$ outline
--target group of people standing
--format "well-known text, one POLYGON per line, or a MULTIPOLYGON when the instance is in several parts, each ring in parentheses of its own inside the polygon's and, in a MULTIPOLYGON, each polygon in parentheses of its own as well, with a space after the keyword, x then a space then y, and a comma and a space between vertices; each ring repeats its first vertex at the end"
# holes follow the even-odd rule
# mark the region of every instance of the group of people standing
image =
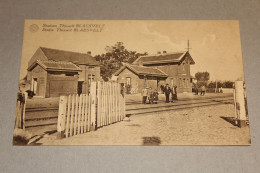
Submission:
POLYGON ((151 87, 147 87, 143 89, 141 95, 142 93, 142 103, 145 104, 147 103, 147 99, 149 103, 152 104, 157 103, 158 99, 158 96, 159 94, 157 90, 152 90, 152 89, 151 87))
MULTIPOLYGON (((147 87, 143 89, 141 94, 142 96, 142 104, 146 104, 148 99, 149 103, 154 104, 152 103, 157 103, 158 99, 158 96, 159 94, 157 90, 153 91, 151 87, 147 87)), ((170 95, 172 96, 171 98, 171 102, 173 102, 177 100, 178 100, 177 93, 177 87, 176 85, 172 88, 171 89, 167 83, 166 86, 161 86, 161 89, 162 91, 165 95, 166 99, 166 103, 169 103, 170 101, 170 95)))
MULTIPOLYGON (((200 91, 200 95, 203 96, 205 95, 206 89, 205 85, 203 85, 202 87, 201 85, 200 91)), ((199 91, 199 89, 197 85, 195 85, 194 89, 195 95, 198 95, 199 91)))
POLYGON ((177 99, 178 101, 177 92, 177 87, 176 85, 172 88, 171 89, 167 83, 165 87, 162 87, 165 89, 161 90, 165 93, 166 101, 166 103, 169 103, 170 101, 170 95, 172 96, 171 99, 172 102, 176 101, 177 99))

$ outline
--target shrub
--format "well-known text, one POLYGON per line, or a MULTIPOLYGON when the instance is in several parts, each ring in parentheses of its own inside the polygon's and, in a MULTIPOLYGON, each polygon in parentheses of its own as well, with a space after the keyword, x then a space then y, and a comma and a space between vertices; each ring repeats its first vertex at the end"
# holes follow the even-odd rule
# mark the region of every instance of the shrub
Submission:
POLYGON ((13 140, 13 145, 26 145, 29 141, 32 135, 28 132, 24 130, 16 128, 14 131, 13 140))

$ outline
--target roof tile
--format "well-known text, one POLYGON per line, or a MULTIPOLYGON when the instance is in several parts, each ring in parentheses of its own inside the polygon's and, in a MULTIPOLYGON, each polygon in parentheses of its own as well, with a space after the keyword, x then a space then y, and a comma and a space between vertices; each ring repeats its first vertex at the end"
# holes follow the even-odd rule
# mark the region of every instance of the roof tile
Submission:
POLYGON ((71 62, 77 64, 94 65, 99 65, 99 62, 95 60, 95 58, 90 55, 82 53, 73 52, 61 50, 54 49, 41 47, 40 48, 48 59, 49 60, 58 61, 62 61, 71 62))

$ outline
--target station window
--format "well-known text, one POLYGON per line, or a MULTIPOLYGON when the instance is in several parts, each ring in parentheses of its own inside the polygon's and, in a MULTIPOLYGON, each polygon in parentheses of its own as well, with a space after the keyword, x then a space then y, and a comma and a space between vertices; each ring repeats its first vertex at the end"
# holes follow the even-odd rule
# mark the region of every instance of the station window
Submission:
POLYGON ((179 79, 179 84, 180 88, 183 88, 182 78, 179 79))
POLYGON ((131 85, 131 78, 130 77, 126 77, 126 83, 127 85, 131 85))

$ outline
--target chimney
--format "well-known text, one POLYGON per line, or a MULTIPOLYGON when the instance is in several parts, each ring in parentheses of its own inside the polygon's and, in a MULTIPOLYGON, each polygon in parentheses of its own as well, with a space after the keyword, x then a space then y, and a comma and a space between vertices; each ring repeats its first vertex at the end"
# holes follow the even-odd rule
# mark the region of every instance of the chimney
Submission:
POLYGON ((160 50, 159 52, 158 50, 157 54, 161 54, 160 50))
POLYGON ((163 51, 163 54, 167 53, 167 51, 163 51))
POLYGON ((91 51, 88 51, 87 54, 90 55, 91 55, 91 51))

